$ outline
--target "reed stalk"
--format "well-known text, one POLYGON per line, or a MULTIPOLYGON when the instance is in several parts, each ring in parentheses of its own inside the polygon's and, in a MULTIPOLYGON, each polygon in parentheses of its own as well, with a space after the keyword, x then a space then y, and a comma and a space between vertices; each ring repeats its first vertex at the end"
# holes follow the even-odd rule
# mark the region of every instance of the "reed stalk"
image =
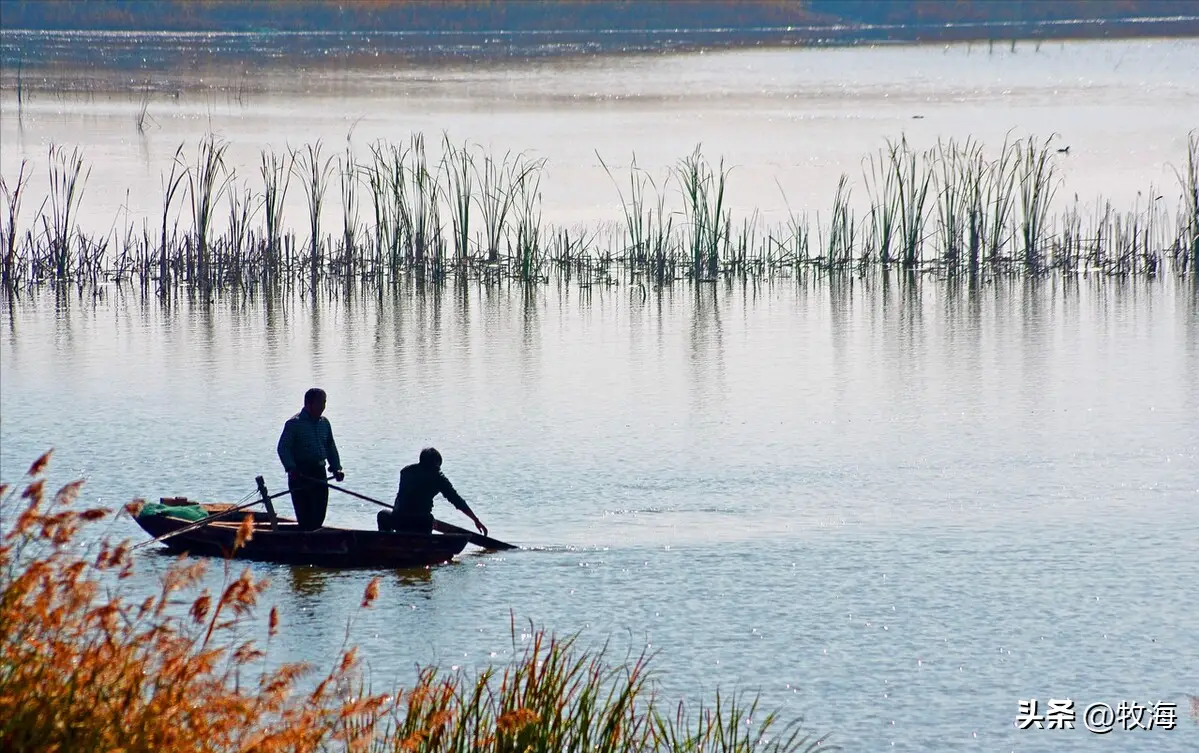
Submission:
POLYGON ((440 275, 443 247, 442 228, 440 216, 439 197, 440 190, 436 174, 430 171, 423 134, 412 135, 409 149, 400 155, 393 178, 401 230, 404 235, 408 261, 423 271, 431 260, 435 275, 440 275), (404 171, 402 157, 411 157, 411 166, 404 171))
POLYGON ((464 261, 470 254, 471 208, 476 200, 473 189, 473 174, 477 172, 471 155, 466 145, 457 148, 449 141, 448 134, 443 134, 443 154, 441 170, 448 183, 446 194, 448 202, 454 252, 459 261, 464 261))
POLYGON ((851 191, 848 176, 843 174, 839 180, 834 198, 827 238, 826 254, 825 261, 828 268, 841 266, 851 261, 855 242, 855 224, 850 202, 851 191))
POLYGON ((281 265, 283 217, 282 212, 286 195, 294 169, 294 154, 289 152, 285 161, 272 151, 268 153, 265 149, 260 156, 260 173, 263 184, 262 206, 264 225, 265 256, 263 274, 267 278, 277 275, 281 265))
POLYGON ((1009 143, 1006 138, 997 159, 988 166, 987 177, 984 181, 983 204, 987 210, 983 215, 986 253, 991 263, 998 261, 1010 235, 1010 222, 1014 211, 1016 182, 1020 151, 1020 143, 1009 143))
MULTIPOLYGON (((163 199, 158 256, 160 289, 164 289, 170 282, 170 277, 168 235, 171 208, 177 193, 183 185, 188 173, 183 156, 184 147, 182 143, 177 149, 171 163, 171 172, 163 181, 163 199)), ((179 221, 176 217, 176 226, 179 221)))
POLYGON ((541 278, 541 268, 544 256, 541 214, 540 171, 534 170, 523 174, 515 188, 518 197, 515 234, 515 244, 519 269, 519 279, 523 282, 531 282, 541 278))
POLYGON ((187 169, 189 193, 195 243, 196 264, 194 272, 205 290, 211 289, 209 236, 216 206, 232 184, 234 173, 224 162, 224 155, 228 147, 227 142, 218 142, 212 134, 200 141, 195 167, 187 169))
POLYGON ((476 199, 482 221, 487 264, 498 262, 501 241, 506 234, 509 215, 516 206, 520 185, 531 178, 533 173, 541 171, 544 160, 527 160, 522 153, 514 155, 507 151, 499 161, 484 152, 475 175, 479 189, 476 199))
POLYGON ((50 223, 48 227, 50 240, 50 251, 55 280, 66 281, 72 273, 70 236, 74 229, 73 220, 78 209, 91 168, 84 171, 82 154, 77 146, 69 155, 60 147, 52 144, 49 148, 50 223))
POLYGON ((937 140, 935 163, 939 168, 934 177, 938 225, 939 249, 944 265, 951 269, 958 267, 965 253, 968 228, 978 192, 978 176, 974 173, 977 163, 976 154, 981 148, 969 140, 961 146, 951 139, 947 143, 937 140))
POLYGON ((1182 171, 1175 169, 1175 173, 1179 182, 1182 196, 1182 213, 1180 223, 1180 245, 1189 251, 1191 268, 1199 272, 1199 131, 1193 131, 1188 134, 1188 145, 1186 163, 1182 171))
POLYGON ((0 178, 0 195, 4 200, 3 225, 0 229, 0 240, 3 244, 2 282, 4 289, 10 291, 14 288, 16 280, 17 224, 24 196, 24 190, 32 174, 29 168, 28 160, 22 159, 16 178, 11 187, 2 175, 0 178))
POLYGON ((691 154, 680 160, 676 169, 677 179, 682 189, 684 202, 684 215, 688 226, 689 252, 692 263, 692 272, 694 279, 714 279, 719 272, 721 253, 727 251, 731 224, 731 212, 725 205, 725 191, 728 172, 722 159, 715 171, 702 155, 701 146, 697 145, 691 154))
POLYGON ((1038 145, 1035 139, 1030 137, 1020 151, 1019 171, 1020 227, 1024 263, 1027 269, 1034 272, 1040 269, 1050 206, 1057 189, 1054 163, 1051 156, 1052 135, 1042 144, 1038 145))
POLYGON ((904 136, 898 144, 888 142, 890 159, 895 176, 902 262, 905 267, 912 268, 921 263, 926 217, 925 205, 932 180, 932 171, 928 166, 928 155, 922 155, 910 149, 904 136))
POLYGON ((867 251, 874 254, 883 266, 893 263, 892 250, 897 231, 897 219, 900 209, 900 197, 898 187, 899 172, 895 168, 895 144, 888 144, 888 150, 880 149, 877 155, 869 155, 867 162, 868 168, 864 168, 866 187, 871 206, 868 215, 870 233, 866 242, 867 251))
POLYGON ((358 250, 359 212, 358 193, 362 172, 354 157, 351 149, 348 145, 343 155, 338 159, 337 170, 339 176, 343 215, 342 247, 344 256, 343 261, 344 271, 347 276, 352 275, 358 250))
POLYGON ((322 270, 321 233, 321 217, 325 194, 334 168, 334 157, 322 159, 322 142, 318 140, 315 144, 306 145, 303 150, 292 151, 292 169, 301 179, 308 210, 309 228, 309 250, 308 257, 310 286, 314 291, 319 282, 322 270))

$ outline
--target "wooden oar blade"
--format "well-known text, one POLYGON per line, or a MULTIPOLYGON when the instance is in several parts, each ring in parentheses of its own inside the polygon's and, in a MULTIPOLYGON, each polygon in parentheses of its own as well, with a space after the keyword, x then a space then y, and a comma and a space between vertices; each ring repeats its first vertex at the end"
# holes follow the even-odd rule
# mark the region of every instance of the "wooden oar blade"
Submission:
POLYGON ((470 542, 485 549, 494 550, 512 550, 520 547, 452 525, 441 521, 435 520, 433 525, 433 529, 442 533, 450 533, 465 534, 469 536, 470 542))

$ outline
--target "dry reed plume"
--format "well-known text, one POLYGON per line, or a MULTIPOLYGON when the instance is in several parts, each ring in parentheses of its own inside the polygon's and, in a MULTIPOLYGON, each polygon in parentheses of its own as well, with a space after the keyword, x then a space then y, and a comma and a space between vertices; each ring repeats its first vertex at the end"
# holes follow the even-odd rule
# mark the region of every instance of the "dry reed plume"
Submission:
MULTIPOLYGON (((808 751, 830 747, 793 725, 778 725, 773 715, 759 716, 756 701, 716 699, 714 706, 660 713, 645 654, 630 664, 609 666, 601 652, 591 654, 540 630, 533 633, 522 655, 501 671, 489 668, 476 675, 422 669, 412 689, 390 694, 373 693, 363 686, 355 648, 344 648, 313 689, 301 691, 298 682, 312 671, 306 664, 288 663, 269 671, 264 661, 279 627, 278 611, 270 610, 264 647, 244 638, 266 584, 246 571, 234 576, 228 560, 220 593, 203 588, 204 564, 181 557, 167 571, 156 594, 134 594, 129 579, 135 569, 128 543, 105 539, 88 555, 80 555, 79 534, 88 524, 110 517, 112 510, 76 505, 82 482, 69 483, 51 497, 44 488, 49 451, 30 466, 24 491, 0 484, 0 516, 5 521, 0 556, 0 749, 17 753, 28 751, 240 751, 260 753, 315 751, 735 751, 808 751)), ((368 608, 380 595, 377 577, 366 587, 361 606, 368 608)), ((239 532, 238 546, 253 533, 248 517, 239 532)))

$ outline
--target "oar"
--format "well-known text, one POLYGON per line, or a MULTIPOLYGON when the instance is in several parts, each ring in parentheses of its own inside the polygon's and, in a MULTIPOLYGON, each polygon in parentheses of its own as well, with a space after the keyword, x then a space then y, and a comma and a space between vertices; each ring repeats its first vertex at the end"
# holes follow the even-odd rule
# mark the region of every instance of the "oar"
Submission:
MULTIPOLYGON (((194 530, 214 521, 225 517, 235 512, 266 501, 261 497, 245 503, 238 505, 191 523, 181 528, 168 532, 153 539, 137 544, 130 549, 134 550, 147 545, 165 540, 179 534, 194 530)), ((272 499, 291 493, 287 491, 283 491, 269 496, 265 499, 272 499)))
MULTIPOLYGON (((434 528, 444 533, 458 533, 468 535, 470 542, 485 549, 498 550, 507 550, 520 548, 517 546, 446 523, 434 520, 434 528)), ((394 506, 384 502, 333 484, 325 484, 330 488, 394 511, 394 506)))

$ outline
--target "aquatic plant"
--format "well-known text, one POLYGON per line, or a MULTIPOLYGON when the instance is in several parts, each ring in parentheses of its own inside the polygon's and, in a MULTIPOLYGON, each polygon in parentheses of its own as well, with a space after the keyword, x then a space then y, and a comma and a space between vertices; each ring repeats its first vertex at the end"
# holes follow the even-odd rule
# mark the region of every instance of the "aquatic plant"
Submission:
POLYGON ((453 240, 453 247, 457 259, 464 260, 469 256, 470 242, 470 227, 471 208, 475 201, 473 175, 476 171, 470 152, 465 146, 460 148, 451 143, 447 135, 443 135, 443 153, 441 169, 448 182, 449 213, 453 240))
POLYGON ((77 147, 68 155, 61 146, 51 144, 49 148, 49 187, 50 217, 46 229, 49 240, 48 252, 55 280, 66 281, 72 274, 72 263, 70 237, 74 227, 72 221, 78 209, 87 179, 90 175, 90 167, 84 172, 82 154, 77 147))
POLYGON ((569 230, 543 222, 541 187, 545 161, 509 151, 495 157, 481 147, 453 143, 443 134, 441 156, 427 154, 422 133, 399 143, 375 142, 363 163, 351 152, 324 158, 320 142, 294 149, 282 157, 264 149, 260 158, 261 189, 242 184, 224 163, 226 145, 209 136, 190 158, 181 144, 163 181, 162 217, 153 249, 142 231, 116 220, 109 234, 91 236, 77 225, 78 208, 88 173, 80 153, 51 148, 51 193, 23 232, 17 225, 24 189, 5 192, 9 220, 1 229, 8 292, 50 282, 86 284, 128 279, 154 284, 161 295, 176 285, 218 291, 227 286, 276 287, 360 284, 382 289, 407 275, 433 283, 451 275, 490 284, 503 280, 544 281, 551 269, 578 285, 714 280, 727 275, 792 275, 804 269, 884 271, 894 263, 919 274, 1021 275, 1052 271, 1082 274, 1187 274, 1199 261, 1199 139, 1190 134, 1185 166, 1176 171, 1183 195, 1176 219, 1154 191, 1122 210, 1105 201, 1062 203, 1054 137, 1006 139, 995 153, 972 139, 938 141, 933 148, 918 151, 904 138, 889 141, 861 164, 865 191, 858 194, 848 173, 839 178, 829 213, 792 209, 781 226, 765 226, 757 209, 734 218, 727 190, 729 170, 722 161, 710 162, 698 145, 655 181, 632 159, 626 182, 598 155, 620 201, 621 224, 569 230), (284 200, 292 177, 301 179, 308 210, 306 240, 283 221, 284 200), (325 236, 320 226, 328 185, 337 173, 342 216, 339 240, 325 236), (185 178, 193 228, 180 234, 174 208, 185 178), (228 223, 216 230, 213 209, 222 198, 228 198, 228 223), (365 186, 370 212, 359 211, 365 186), (261 229, 252 221, 261 207, 261 229))
POLYGON ((3 257, 0 269, 0 280, 7 291, 16 283, 15 274, 19 271, 15 264, 17 249, 16 241, 17 235, 17 223, 22 204, 24 190, 31 176, 28 170, 28 160, 22 160, 17 176, 11 185, 0 175, 0 195, 4 202, 4 210, 0 217, 3 221, 0 231, 0 241, 3 245, 3 257))
POLYGON ((294 153, 289 152, 286 162, 272 151, 268 153, 265 149, 261 152, 260 165, 260 173, 263 184, 262 204, 263 212, 265 249, 264 270, 265 274, 269 274, 280 267, 283 238, 282 210, 294 167, 294 153))
POLYGON ((1180 172, 1176 170, 1182 193, 1182 215, 1180 219, 1179 247, 1182 252, 1181 257, 1184 262, 1189 254, 1191 268, 1199 271, 1199 131, 1193 131, 1188 134, 1188 147, 1185 168, 1180 172))
MULTIPOLYGON (((717 694, 714 705, 662 707, 647 654, 612 664, 603 650, 582 650, 575 641, 535 629, 519 636, 513 621, 513 660, 505 666, 447 672, 433 666, 420 669, 411 687, 377 694, 364 682, 358 651, 347 638, 323 675, 306 663, 288 662, 271 668, 268 659, 281 622, 277 608, 269 609, 263 645, 246 637, 268 582, 225 561, 223 581, 215 592, 207 587, 205 563, 180 557, 162 574, 157 591, 142 594, 133 584, 135 565, 129 542, 103 538, 89 549, 78 546, 82 530, 113 515, 108 508, 78 506, 82 481, 67 484, 51 497, 45 490, 49 451, 30 466, 23 491, 0 484, 0 515, 8 522, 0 539, 0 706, 0 748, 13 752, 94 750, 274 753, 320 751, 409 751, 415 753, 603 752, 794 753, 837 749, 794 723, 782 724, 776 714, 760 714, 755 697, 717 694)), ((379 577, 366 585, 359 608, 368 609, 380 597, 379 577)), ((252 516, 247 515, 237 532, 235 549, 253 536, 252 516)), ((124 511, 134 513, 141 503, 133 502, 124 511)))
POLYGON ((187 278, 197 280, 202 289, 207 290, 213 286, 213 280, 210 274, 210 240, 209 235, 216 205, 229 190, 235 174, 223 161, 229 143, 217 141, 216 137, 210 134, 200 142, 195 166, 186 169, 194 238, 194 264, 188 263, 187 278))
POLYGON ((293 150, 291 157, 292 170, 301 179, 308 210, 309 224, 309 278, 314 290, 322 273, 321 234, 320 224, 323 205, 329 179, 334 169, 332 157, 321 160, 322 144, 319 140, 314 144, 307 145, 302 149, 293 150))
POLYGON ((1054 163, 1050 157, 1050 144, 1054 136, 1050 136, 1040 147, 1032 137, 1024 144, 1018 161, 1021 217, 1020 228, 1024 264, 1031 271, 1037 271, 1041 264, 1050 204, 1057 189, 1054 163))
POLYGON ((725 204, 725 191, 728 172, 722 160, 715 170, 702 155, 701 148, 698 144, 691 154, 680 160, 677 170, 677 177, 683 193, 683 207, 687 226, 688 250, 692 263, 692 274, 697 281, 704 278, 713 279, 719 274, 721 254, 728 251, 731 213, 725 204))

